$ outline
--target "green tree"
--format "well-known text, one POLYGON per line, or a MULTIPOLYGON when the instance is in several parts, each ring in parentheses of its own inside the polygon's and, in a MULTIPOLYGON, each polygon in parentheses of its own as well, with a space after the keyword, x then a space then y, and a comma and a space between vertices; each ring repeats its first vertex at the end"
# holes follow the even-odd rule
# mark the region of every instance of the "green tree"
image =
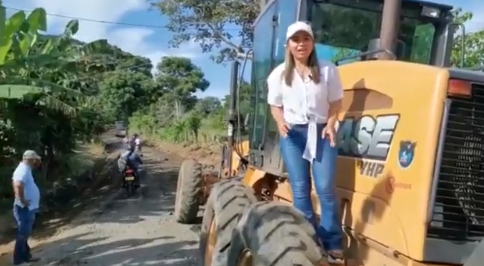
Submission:
POLYGON ((173 103, 177 117, 183 113, 183 109, 186 108, 190 109, 196 101, 196 99, 193 94, 198 91, 204 92, 208 88, 210 84, 204 77, 203 71, 197 66, 193 64, 189 58, 179 57, 164 57, 157 66, 157 73, 155 76, 156 85, 163 89, 164 94, 163 96, 166 101, 173 103))
MULTIPOLYGON (((242 81, 239 88, 238 101, 240 113, 244 115, 249 114, 252 109, 251 101, 253 92, 253 90, 250 84, 246 81, 242 81)), ((224 112, 227 112, 229 108, 230 100, 230 95, 226 95, 225 97, 223 107, 224 105, 224 112)))
POLYGON ((175 33, 170 43, 174 47, 178 47, 182 43, 193 40, 200 44, 203 52, 219 51, 210 57, 218 63, 229 60, 233 60, 238 52, 244 52, 247 48, 251 48, 253 35, 252 24, 259 13, 259 1, 255 0, 226 1, 220 0, 210 1, 188 0, 173 0, 167 1, 159 0, 151 5, 169 18, 168 29, 175 33), (240 30, 228 30, 227 27, 240 27, 240 30))
POLYGON ((210 114, 216 111, 222 107, 221 102, 217 97, 205 97, 203 98, 198 100, 196 104, 194 109, 199 113, 206 114, 210 114))
POLYGON ((153 65, 150 59, 143 57, 134 55, 123 51, 117 47, 113 47, 113 51, 115 55, 116 59, 116 70, 127 71, 140 72, 147 76, 152 76, 151 72, 153 68, 153 65))
MULTIPOLYGON (((484 28, 479 31, 473 32, 468 33, 463 37, 458 29, 454 43, 454 49, 453 49, 451 61, 453 66, 460 66, 461 58, 464 52, 465 59, 464 62, 464 67, 469 68, 476 68, 482 66, 484 63, 484 28), (462 47, 462 38, 464 38, 464 47, 462 47)), ((461 8, 453 10, 454 17, 456 22, 463 23, 469 22, 473 17, 473 12, 463 12, 461 8)))
POLYGON ((143 73, 138 72, 114 71, 106 74, 100 86, 100 99, 103 103, 104 109, 110 116, 116 119, 126 119, 132 115, 136 111, 152 103, 152 94, 154 91, 155 84, 151 78, 143 73))

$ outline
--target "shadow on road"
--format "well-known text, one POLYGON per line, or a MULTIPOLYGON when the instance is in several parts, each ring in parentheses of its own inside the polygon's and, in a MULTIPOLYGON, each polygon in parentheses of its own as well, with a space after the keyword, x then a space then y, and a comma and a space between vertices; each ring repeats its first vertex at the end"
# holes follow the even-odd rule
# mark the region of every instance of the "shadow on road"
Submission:
POLYGON ((170 217, 174 210, 174 206, 178 173, 179 167, 173 165, 173 162, 166 164, 162 163, 157 159, 148 158, 145 155, 144 162, 144 172, 141 176, 141 181, 142 187, 138 190, 136 194, 128 198, 122 190, 118 194, 114 199, 107 204, 100 212, 96 213, 99 217, 95 222, 102 223, 136 223, 150 216, 161 217, 170 217), (133 204, 136 204, 136 211, 127 217, 125 208, 133 204), (109 215, 104 214, 109 213, 109 215))
POLYGON ((122 265, 179 265, 187 266, 196 265, 198 259, 192 255, 196 253, 196 241, 181 241, 177 242, 173 241, 174 237, 163 237, 148 239, 133 239, 111 240, 107 238, 99 237, 94 237, 88 234, 80 234, 52 242, 35 248, 35 254, 42 256, 42 265, 87 265, 91 266, 122 265))

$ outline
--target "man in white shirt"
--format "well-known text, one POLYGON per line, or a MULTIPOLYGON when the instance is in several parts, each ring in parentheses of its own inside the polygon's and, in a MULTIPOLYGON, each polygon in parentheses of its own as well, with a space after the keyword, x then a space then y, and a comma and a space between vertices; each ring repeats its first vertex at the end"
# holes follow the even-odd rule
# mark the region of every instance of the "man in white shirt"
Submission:
POLYGON ((32 173, 32 169, 39 167, 41 163, 41 158, 34 150, 28 150, 24 152, 22 160, 17 167, 13 174, 12 181, 15 196, 14 207, 14 215, 18 229, 14 251, 13 259, 14 265, 29 265, 30 262, 38 261, 40 259, 32 257, 28 243, 28 240, 32 232, 33 227, 38 210, 40 201, 40 191, 36 184, 32 173))
POLYGON ((139 153, 141 153, 141 140, 138 134, 134 134, 135 139, 134 140, 135 151, 139 153))

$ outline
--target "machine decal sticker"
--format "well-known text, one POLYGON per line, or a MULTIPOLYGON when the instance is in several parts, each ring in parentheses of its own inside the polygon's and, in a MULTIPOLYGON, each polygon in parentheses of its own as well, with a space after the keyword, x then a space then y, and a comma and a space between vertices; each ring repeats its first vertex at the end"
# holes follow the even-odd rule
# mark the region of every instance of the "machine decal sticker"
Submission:
POLYGON ((412 189, 412 184, 398 181, 393 177, 389 177, 387 180, 385 188, 387 193, 390 194, 391 194, 397 189, 404 190, 408 190, 412 189))
POLYGON ((406 169, 406 168, 410 167, 413 162, 415 155, 416 142, 406 140, 404 141, 400 141, 399 156, 399 164, 402 168, 406 169))
POLYGON ((376 177, 382 174, 389 154, 393 139, 394 133, 397 127, 400 116, 397 114, 388 114, 386 115, 372 116, 366 115, 358 118, 350 117, 345 118, 340 124, 338 132, 338 148, 339 156, 344 157, 357 158, 361 176, 362 175, 372 177, 376 177))

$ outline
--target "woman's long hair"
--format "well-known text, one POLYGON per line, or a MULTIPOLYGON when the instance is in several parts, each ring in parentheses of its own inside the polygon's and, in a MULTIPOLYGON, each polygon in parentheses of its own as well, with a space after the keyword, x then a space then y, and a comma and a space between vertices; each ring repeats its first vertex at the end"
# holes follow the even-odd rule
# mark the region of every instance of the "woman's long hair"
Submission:
MULTIPOLYGON (((295 61, 293 56, 287 44, 285 54, 285 66, 284 70, 283 75, 284 80, 287 86, 291 86, 294 76, 295 61)), ((319 84, 321 79, 319 62, 318 61, 317 55, 314 45, 313 49, 308 59, 308 66, 311 70, 312 80, 314 83, 319 84)))

